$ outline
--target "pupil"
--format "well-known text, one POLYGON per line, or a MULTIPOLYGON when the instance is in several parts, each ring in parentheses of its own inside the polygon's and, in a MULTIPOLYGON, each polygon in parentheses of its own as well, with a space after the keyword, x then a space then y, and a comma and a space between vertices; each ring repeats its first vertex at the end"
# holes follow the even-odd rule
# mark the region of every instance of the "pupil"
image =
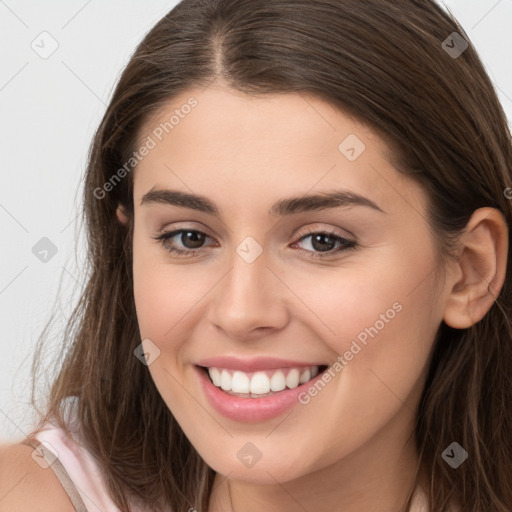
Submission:
POLYGON ((186 247, 191 248, 196 248, 200 247, 204 240, 204 238, 202 234, 198 232, 190 231, 188 232, 184 232, 182 235, 182 242, 186 247), (187 244, 191 243, 191 246, 187 244))
POLYGON ((318 234, 314 236, 313 235, 312 244, 316 251, 317 250, 322 251, 326 251, 334 248, 335 242, 333 241, 329 242, 331 243, 324 241, 331 239, 330 235, 322 234, 318 234))

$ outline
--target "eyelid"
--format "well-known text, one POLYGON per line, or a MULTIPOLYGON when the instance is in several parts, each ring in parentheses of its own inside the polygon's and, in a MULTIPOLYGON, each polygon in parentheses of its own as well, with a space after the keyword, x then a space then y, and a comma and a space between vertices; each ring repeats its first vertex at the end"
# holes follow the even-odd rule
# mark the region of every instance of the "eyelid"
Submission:
POLYGON ((356 242, 357 240, 355 236, 349 231, 344 229, 342 231, 340 228, 330 225, 329 227, 325 227, 327 224, 317 223, 306 227, 304 232, 299 231, 294 237, 302 237, 307 235, 321 232, 325 232, 334 235, 338 236, 342 238, 356 242))
POLYGON ((162 236, 182 231, 191 231, 198 232, 213 240, 217 241, 217 237, 212 235, 210 230, 203 224, 195 222, 190 223, 190 222, 183 221, 177 223, 167 224, 163 227, 157 231, 157 237, 152 237, 157 239, 162 236), (199 226, 198 228, 193 224, 198 224, 199 226))
POLYGON ((209 228, 204 224, 200 222, 196 221, 178 221, 174 222, 168 222, 164 224, 156 233, 160 234, 181 229, 195 230, 203 232, 209 231, 209 228))

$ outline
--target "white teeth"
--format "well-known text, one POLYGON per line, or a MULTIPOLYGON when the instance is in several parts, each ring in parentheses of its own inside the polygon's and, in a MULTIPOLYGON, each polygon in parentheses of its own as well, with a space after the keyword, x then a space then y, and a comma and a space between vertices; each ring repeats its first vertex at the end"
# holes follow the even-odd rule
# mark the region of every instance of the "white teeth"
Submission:
POLYGON ((221 381, 220 373, 218 369, 216 368, 208 368, 209 374, 215 386, 220 387, 221 381))
POLYGON ((232 378, 231 390, 236 393, 250 393, 250 384, 249 377, 244 373, 239 371, 235 371, 232 378))
POLYGON ((257 395, 264 395, 270 392, 277 392, 282 391, 287 388, 293 389, 300 385, 304 384, 319 374, 319 366, 312 366, 305 368, 296 368, 259 371, 252 373, 214 368, 208 368, 208 372, 214 385, 225 391, 235 393, 257 395))
POLYGON ((232 378, 231 374, 227 371, 226 370, 222 370, 221 375, 221 379, 220 386, 224 391, 228 391, 231 390, 232 382, 232 378))
POLYGON ((277 372, 273 374, 270 380, 270 387, 271 391, 276 392, 284 390, 286 387, 286 382, 285 377, 282 371, 277 371, 277 372))
POLYGON ((270 390, 270 380, 267 375, 263 372, 256 372, 252 377, 250 383, 250 392, 256 394, 267 394, 270 390))
POLYGON ((286 377, 286 386, 291 389, 293 389, 297 387, 299 383, 299 372, 298 370, 294 368, 295 369, 291 369, 286 377))
POLYGON ((305 369, 300 376, 299 380, 299 384, 303 384, 311 379, 311 372, 309 369, 305 369))

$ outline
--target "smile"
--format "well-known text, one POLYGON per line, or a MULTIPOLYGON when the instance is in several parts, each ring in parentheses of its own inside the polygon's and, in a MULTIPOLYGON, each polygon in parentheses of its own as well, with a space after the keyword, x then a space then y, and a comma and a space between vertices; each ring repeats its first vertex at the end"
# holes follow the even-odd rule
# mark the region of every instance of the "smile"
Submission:
POLYGON ((246 360, 228 356, 221 356, 204 359, 193 365, 205 398, 216 412, 229 419, 238 422, 249 423, 265 421, 280 416, 295 407, 303 407, 299 401, 299 396, 322 377, 328 366, 320 363, 312 364, 269 357, 262 357, 246 360))
POLYGON ((232 395, 244 398, 262 398, 267 396, 271 396, 286 389, 295 389, 300 385, 306 383, 319 374, 319 366, 313 365, 309 367, 293 368, 280 368, 263 371, 250 372, 221 368, 212 367, 208 368, 208 373, 213 385, 232 395))

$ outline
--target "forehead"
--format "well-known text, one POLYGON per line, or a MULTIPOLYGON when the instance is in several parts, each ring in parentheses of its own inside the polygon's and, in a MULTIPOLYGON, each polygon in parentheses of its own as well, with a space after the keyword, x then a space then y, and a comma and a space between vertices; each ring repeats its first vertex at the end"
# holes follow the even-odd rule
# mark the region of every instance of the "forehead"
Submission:
POLYGON ((209 196, 235 193, 242 207, 250 197, 255 200, 261 187, 265 189, 264 198, 275 194, 280 197, 322 190, 345 188, 369 196, 382 207, 396 206, 397 200, 416 203, 419 208, 424 198, 422 192, 416 184, 395 169, 389 161, 389 148, 372 130, 328 103, 310 94, 294 93, 252 96, 221 86, 211 85, 205 89, 193 88, 174 98, 146 123, 139 134, 139 146, 150 139, 152 148, 137 166, 135 173, 135 202, 139 203, 143 194, 156 185, 183 189, 192 188, 195 193, 209 196))

